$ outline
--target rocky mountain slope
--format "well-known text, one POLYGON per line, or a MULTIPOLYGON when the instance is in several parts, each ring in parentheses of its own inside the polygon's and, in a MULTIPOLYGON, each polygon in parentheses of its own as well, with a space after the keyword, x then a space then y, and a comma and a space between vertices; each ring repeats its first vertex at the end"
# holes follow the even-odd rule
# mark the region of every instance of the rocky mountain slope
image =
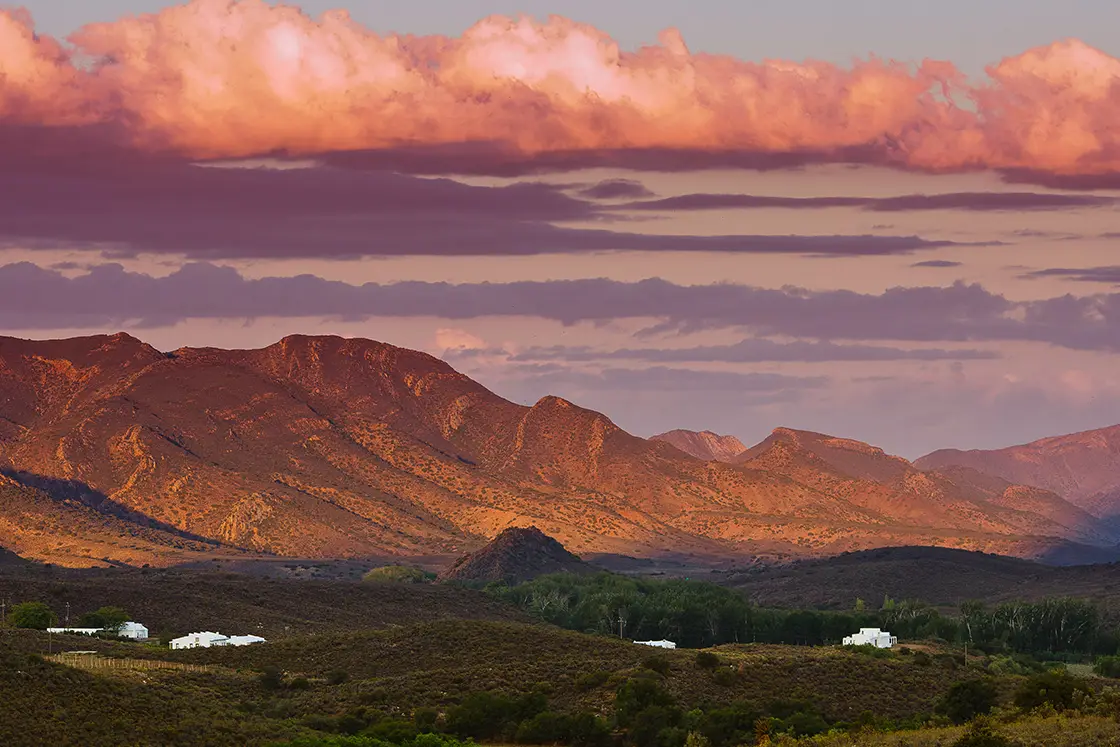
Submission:
POLYGON ((1120 517, 1120 425, 1096 430, 1042 439, 1031 443, 997 450, 981 450, 963 451, 948 449, 931 453, 915 462, 920 468, 941 470, 952 467, 962 466, 1018 483, 1037 486, 1061 495, 1073 503, 1100 517, 1120 517))
POLYGON ((704 461, 718 461, 729 462, 747 450, 746 446, 734 436, 719 435, 709 431, 699 432, 679 429, 652 436, 650 440, 669 443, 683 452, 704 461))
POLYGON ((462 557, 439 576, 438 581, 483 584, 494 582, 513 584, 531 580, 539 576, 552 573, 591 574, 599 571, 565 549, 561 543, 545 534, 535 527, 512 527, 501 532, 495 539, 479 550, 462 557))
POLYGON ((667 443, 632 437, 603 415, 550 396, 529 407, 506 401, 432 356, 366 340, 293 336, 261 350, 184 349, 165 354, 126 334, 41 342, 0 338, 0 470, 9 480, 0 513, 6 546, 26 557, 75 565, 110 560, 167 564, 180 562, 184 553, 266 553, 305 558, 460 554, 477 548, 508 526, 533 524, 578 554, 594 552, 649 556, 668 551, 702 556, 819 554, 891 544, 936 544, 1034 557, 1070 543, 1112 547, 1118 542, 1113 530, 1049 492, 969 476, 929 475, 866 444, 782 430, 730 464, 693 458, 667 443))

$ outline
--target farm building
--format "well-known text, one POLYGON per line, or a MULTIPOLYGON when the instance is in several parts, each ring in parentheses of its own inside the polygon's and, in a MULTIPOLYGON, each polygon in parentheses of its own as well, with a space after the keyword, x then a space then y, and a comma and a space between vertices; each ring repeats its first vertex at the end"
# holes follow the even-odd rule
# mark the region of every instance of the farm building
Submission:
POLYGON ((202 647, 233 646, 243 646, 267 642, 264 638, 254 635, 226 636, 216 632, 199 632, 171 640, 170 649, 186 649, 202 647))
MULTIPOLYGON (((139 641, 147 640, 149 636, 149 631, 147 627, 139 623, 130 621, 123 624, 121 628, 115 632, 117 636, 139 641)), ((48 628, 48 632, 61 634, 84 635, 93 636, 105 632, 105 628, 56 627, 58 628, 48 628)))
POLYGON ((675 649, 676 645, 675 642, 664 640, 660 640, 656 641, 635 641, 636 644, 667 649, 675 649))
POLYGON ((186 649, 202 647, 204 648, 229 645, 229 638, 219 633, 215 632, 204 631, 204 632, 193 633, 179 638, 173 639, 170 643, 170 649, 186 649))
POLYGON ((883 631, 878 628, 861 628, 858 633, 848 636, 843 639, 843 645, 848 646, 870 645, 879 648, 886 649, 890 648, 897 643, 897 637, 890 634, 889 632, 883 631))
POLYGON ((230 636, 228 645, 233 646, 242 646, 268 642, 263 637, 252 635, 246 635, 238 636, 230 636))
POLYGON ((58 634, 84 635, 91 636, 101 633, 104 629, 102 628, 63 627, 46 628, 49 633, 58 634))

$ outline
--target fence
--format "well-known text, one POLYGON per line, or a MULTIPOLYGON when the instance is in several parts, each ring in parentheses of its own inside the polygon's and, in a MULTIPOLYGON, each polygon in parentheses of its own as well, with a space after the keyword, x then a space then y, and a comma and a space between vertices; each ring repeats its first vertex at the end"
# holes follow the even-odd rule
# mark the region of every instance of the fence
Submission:
POLYGON ((63 653, 44 657, 51 661, 80 669, 91 670, 142 670, 169 669, 193 672, 204 672, 213 671, 214 667, 150 659, 114 658, 105 657, 95 654, 71 654, 63 653))

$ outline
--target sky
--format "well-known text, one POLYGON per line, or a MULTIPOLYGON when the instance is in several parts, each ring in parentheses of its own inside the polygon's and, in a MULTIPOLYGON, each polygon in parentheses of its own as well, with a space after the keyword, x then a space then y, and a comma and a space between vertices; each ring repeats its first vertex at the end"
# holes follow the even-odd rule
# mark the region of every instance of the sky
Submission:
POLYGON ((694 3, 566 3, 561 8, 538 2, 350 3, 348 19, 323 2, 279 10, 257 1, 152 2, 42 0, 0 15, 0 300, 0 335, 43 338, 126 331, 166 351, 185 346, 261 347, 293 333, 366 337, 432 353, 509 399, 528 404, 549 393, 603 412, 637 436, 684 428, 736 435, 749 445, 781 425, 861 439, 911 459, 938 448, 991 448, 1120 422, 1120 123, 1120 44, 1111 38, 1120 10, 1109 3, 1019 3, 1009 24, 1005 3, 945 2, 923 9, 876 2, 694 3))

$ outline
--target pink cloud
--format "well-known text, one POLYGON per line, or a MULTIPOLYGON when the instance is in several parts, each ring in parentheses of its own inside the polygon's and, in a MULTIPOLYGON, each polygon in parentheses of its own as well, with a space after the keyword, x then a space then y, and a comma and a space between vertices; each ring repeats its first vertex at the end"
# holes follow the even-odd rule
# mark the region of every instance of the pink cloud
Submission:
POLYGON ((697 155, 760 163, 820 159, 866 161, 926 170, 1013 169, 1058 176, 1107 174, 1120 169, 1119 94, 1120 61, 1073 39, 1034 49, 991 66, 984 81, 968 81, 951 63, 928 60, 914 66, 870 58, 847 69, 821 62, 749 61, 691 52, 675 30, 664 31, 659 44, 626 53, 604 32, 556 16, 544 21, 488 17, 457 38, 377 35, 337 10, 314 20, 293 7, 272 6, 260 0, 195 0, 157 13, 86 26, 63 43, 35 34, 28 15, 0 10, 0 119, 7 125, 108 128, 130 148, 202 158, 266 154, 443 148, 481 142, 506 155, 506 164, 578 162, 594 154, 676 153, 682 165, 697 155))

